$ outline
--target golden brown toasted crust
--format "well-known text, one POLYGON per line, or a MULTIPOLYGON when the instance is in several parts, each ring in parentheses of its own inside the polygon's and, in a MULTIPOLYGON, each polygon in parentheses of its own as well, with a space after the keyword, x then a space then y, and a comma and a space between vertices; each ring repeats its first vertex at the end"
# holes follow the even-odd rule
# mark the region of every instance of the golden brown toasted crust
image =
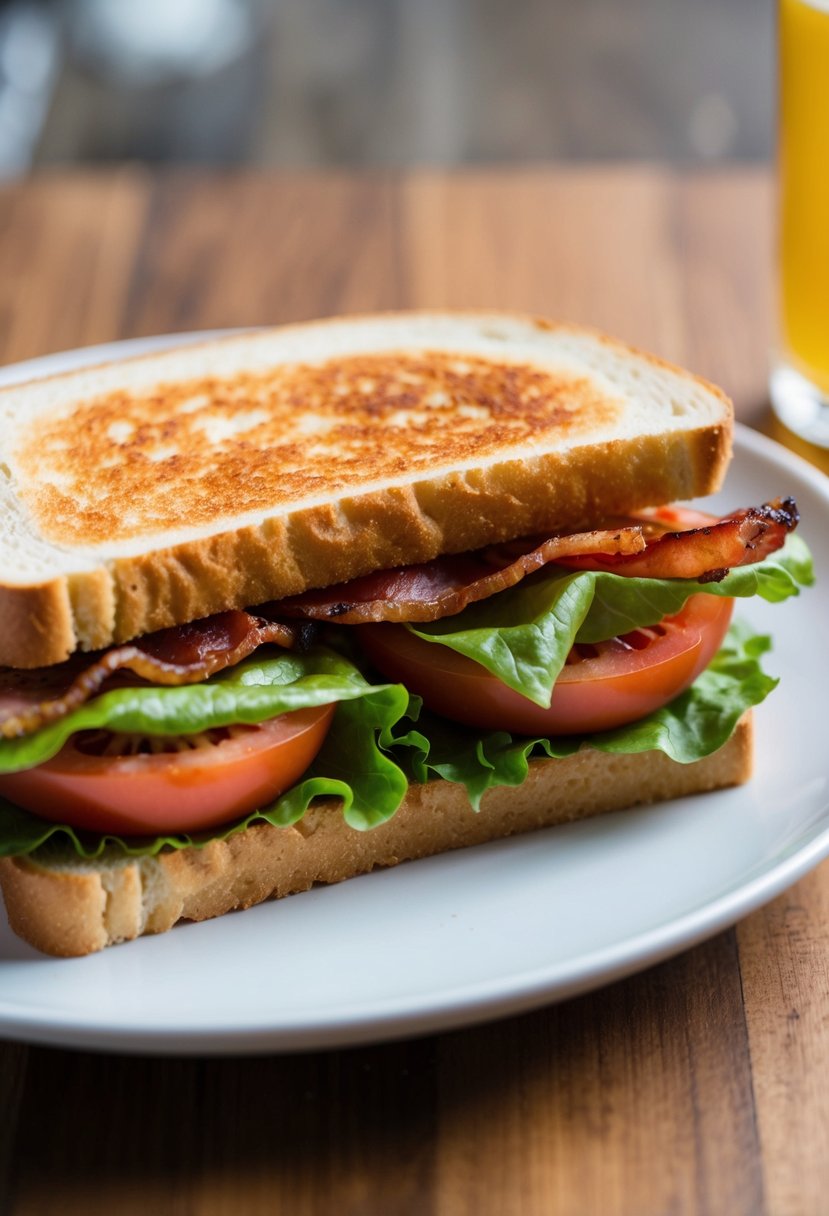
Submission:
POLYGON ((736 785, 749 779, 752 762, 752 725, 750 713, 743 718, 731 739, 713 756, 681 766, 658 751, 637 755, 612 755, 587 748, 564 760, 534 760, 523 786, 495 788, 485 795, 480 813, 473 813, 463 787, 441 780, 411 787, 402 807, 388 823, 362 834, 347 827, 335 799, 313 806, 295 828, 258 825, 225 841, 213 841, 207 847, 163 854, 155 859, 58 867, 23 858, 0 861, 0 879, 12 929, 36 948, 60 956, 82 955, 140 935, 168 931, 179 919, 202 920, 310 888, 315 883, 333 883, 382 867, 602 813, 736 785))
MULTIPOLYGON (((312 471, 342 495, 334 502, 289 509, 263 522, 108 561, 105 566, 32 586, 0 586, 0 664, 28 667, 58 663, 76 648, 93 649, 228 608, 241 608, 393 566, 416 562, 541 530, 595 524, 599 516, 713 492, 722 481, 731 451, 731 406, 722 392, 691 374, 590 331, 523 317, 535 330, 588 334, 602 347, 644 360, 645 367, 668 369, 681 385, 700 387, 722 407, 721 420, 696 428, 632 435, 607 443, 589 443, 589 428, 616 406, 590 382, 556 377, 527 365, 431 353, 419 359, 385 355, 291 370, 275 392, 281 416, 304 384, 310 384, 315 409, 337 433, 312 471), (388 419, 403 402, 420 418, 425 403, 452 392, 470 416, 455 413, 445 429, 431 418, 417 422, 395 458, 414 471, 412 484, 362 490, 384 467, 381 437, 373 465, 365 446, 378 416, 388 419), (511 448, 530 448, 553 427, 579 443, 526 459, 508 458, 511 448), (355 465, 345 409, 356 414, 361 458, 355 465), (440 456, 468 465, 442 475, 429 474, 440 456), (388 386, 401 370, 412 377, 411 395, 388 386), (475 401, 485 401, 484 420, 475 413, 475 401), (485 463, 499 449, 504 460, 485 463), (343 409, 332 403, 342 389, 343 409)), ((107 424, 74 473, 88 473, 81 511, 80 482, 64 504, 53 502, 55 489, 27 506, 58 539, 92 540, 104 534, 130 536, 142 525, 129 518, 127 498, 136 494, 145 476, 154 487, 147 519, 157 514, 165 525, 209 516, 212 503, 236 492, 245 510, 284 494, 286 501, 311 485, 302 443, 276 444, 277 464, 263 465, 252 439, 270 434, 268 421, 255 422, 242 438, 251 448, 230 447, 216 477, 205 474, 208 453, 199 439, 198 385, 185 381, 167 388, 177 401, 197 403, 176 422, 183 434, 170 432, 171 456, 154 462, 155 480, 150 477, 141 420, 155 399, 125 394, 118 408, 135 407, 124 465, 128 494, 105 499, 121 431, 105 442, 101 435, 118 422, 111 397, 80 406, 73 416, 97 410, 107 424), (284 487, 274 490, 276 467, 287 469, 284 487), (208 476, 198 491, 183 489, 208 476), (256 489, 258 471, 267 489, 256 489)), ((67 442, 66 424, 55 419, 28 452, 34 486, 41 456, 48 448, 59 465, 67 442)), ((239 400, 220 402, 231 421, 242 410, 254 414, 266 387, 242 376, 239 400)), ((495 324, 502 314, 480 314, 495 324)))
POLYGON ((15 450, 15 462, 30 513, 40 535, 52 543, 74 546, 118 542, 171 530, 212 526, 216 520, 289 507, 324 488, 326 495, 347 497, 367 486, 402 474, 431 473, 437 465, 479 465, 492 456, 548 442, 575 443, 620 420, 624 403, 585 374, 555 372, 524 362, 432 351, 415 354, 388 351, 340 356, 316 364, 294 363, 225 380, 189 378, 160 384, 149 392, 112 392, 80 403, 71 412, 42 417, 15 450))
POLYGON ((728 438, 722 432, 645 437, 625 444, 612 481, 607 478, 607 445, 586 447, 565 457, 553 455, 455 474, 409 487, 383 490, 304 511, 251 528, 190 542, 180 547, 114 563, 117 608, 113 641, 122 641, 151 630, 189 621, 222 609, 244 607, 357 577, 375 570, 428 560, 442 553, 458 552, 546 529, 593 522, 602 514, 618 514, 641 506, 708 493, 719 480, 727 460, 728 438))
POLYGON ((413 563, 542 530, 591 524, 601 515, 713 492, 720 484, 730 456, 730 429, 722 428, 644 437, 611 445, 592 445, 564 455, 555 454, 426 480, 417 485, 378 491, 297 512, 288 517, 113 562, 111 594, 102 593, 100 570, 74 576, 71 599, 64 580, 27 588, 0 588, 0 665, 34 667, 63 661, 75 648, 77 622, 87 619, 96 625, 80 634, 84 649, 91 649, 232 608, 242 608, 356 577, 374 570, 413 563), (104 598, 115 607, 110 636, 93 605, 104 598), (608 478, 608 446, 620 448, 613 479, 608 478), (52 626, 29 629, 26 623, 45 620, 52 626))
POLYGON ((62 661, 77 647, 77 638, 74 615, 67 580, 62 577, 32 586, 0 586, 0 665, 29 668, 47 665, 62 661))
POLYGON ((99 569, 75 576, 56 578, 47 582, 30 586, 0 586, 0 666, 33 668, 63 661, 77 648, 79 636, 84 638, 86 650, 103 648, 113 640, 115 609, 113 580, 107 570, 99 569))

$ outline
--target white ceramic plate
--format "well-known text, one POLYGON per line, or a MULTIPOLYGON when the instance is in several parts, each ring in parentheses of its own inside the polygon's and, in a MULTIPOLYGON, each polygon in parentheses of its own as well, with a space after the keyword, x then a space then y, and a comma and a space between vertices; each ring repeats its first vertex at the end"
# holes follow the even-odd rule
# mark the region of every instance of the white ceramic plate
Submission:
MULTIPOLYGON (((767 667, 782 677, 780 686, 757 712, 759 741, 756 778, 744 788, 605 817, 399 867, 222 918, 70 962, 45 958, 0 929, 0 1036, 47 1043, 135 1052, 238 1053, 337 1046, 447 1029, 527 1009, 574 995, 645 967, 715 933, 776 895, 829 853, 829 770, 823 697, 829 684, 829 651, 825 631, 829 557, 829 480, 760 435, 738 428, 735 457, 725 491, 711 502, 724 509, 792 492, 800 504, 821 583, 798 599, 775 607, 750 600, 739 612, 760 630, 773 631, 777 641, 767 667)), ((0 374, 0 383, 157 347, 156 339, 47 358, 0 374)))

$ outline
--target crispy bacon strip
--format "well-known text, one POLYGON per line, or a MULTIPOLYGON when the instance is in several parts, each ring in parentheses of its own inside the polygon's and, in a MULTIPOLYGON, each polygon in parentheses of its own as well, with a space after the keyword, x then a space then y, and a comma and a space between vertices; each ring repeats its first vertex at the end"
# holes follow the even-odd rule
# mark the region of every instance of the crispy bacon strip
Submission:
POLYGON ((776 499, 759 507, 750 507, 714 521, 710 525, 677 532, 668 531, 649 542, 643 552, 634 555, 610 554, 599 559, 581 555, 557 559, 570 568, 598 569, 633 577, 693 579, 703 582, 721 581, 731 568, 760 561, 783 545, 787 534, 798 525, 799 514, 795 499, 776 499))
POLYGON ((462 555, 445 556, 420 565, 380 572, 325 590, 310 592, 260 608, 255 615, 239 611, 226 612, 188 625, 162 631, 96 656, 80 655, 56 667, 27 672, 0 670, 0 739, 26 735, 67 714, 104 689, 147 680, 164 686, 200 682, 221 669, 237 664, 266 642, 291 647, 306 626, 284 624, 272 618, 280 616, 354 624, 379 621, 428 622, 458 613, 469 604, 505 590, 552 561, 573 568, 599 569, 632 576, 720 581, 731 567, 758 561, 780 547, 800 519, 794 499, 788 498, 742 510, 707 525, 680 532, 660 531, 658 517, 621 521, 614 527, 566 536, 524 539, 462 555))
POLYGON ((538 537, 486 548, 470 554, 442 556, 427 563, 374 573, 327 589, 309 592, 278 602, 279 615, 316 620, 334 620, 342 625, 382 621, 405 622, 426 622, 457 614, 467 605, 514 586, 529 574, 552 562, 562 561, 568 555, 616 553, 634 555, 644 550, 646 543, 641 524, 551 537, 540 542, 538 537))
POLYGON ((243 611, 229 611, 183 626, 156 632, 129 644, 113 648, 97 656, 79 655, 60 665, 26 672, 14 670, 0 671, 0 738, 13 738, 29 734, 74 710, 102 690, 104 685, 121 687, 138 682, 136 678, 167 686, 197 683, 225 668, 236 665, 262 645, 270 643, 288 648, 294 644, 300 631, 298 627, 270 621, 243 611))
POLYGON ((279 602, 279 615, 352 624, 384 621, 422 623, 454 615, 470 604, 513 586, 529 574, 552 562, 569 567, 602 570, 639 577, 692 578, 702 581, 720 581, 731 567, 758 561, 780 547, 799 519, 795 500, 788 498, 741 510, 707 525, 680 532, 669 531, 656 515, 623 520, 614 528, 549 538, 540 543, 535 537, 458 556, 445 556, 423 564, 373 574, 324 590, 308 592, 279 602))

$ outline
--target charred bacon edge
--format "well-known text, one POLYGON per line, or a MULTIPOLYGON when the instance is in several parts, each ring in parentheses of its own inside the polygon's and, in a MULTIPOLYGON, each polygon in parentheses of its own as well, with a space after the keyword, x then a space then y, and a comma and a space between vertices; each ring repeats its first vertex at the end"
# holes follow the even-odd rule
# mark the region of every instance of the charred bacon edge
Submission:
POLYGON ((745 508, 706 525, 682 531, 667 531, 649 542, 643 553, 634 555, 609 554, 596 559, 581 556, 563 557, 559 564, 572 568, 604 570, 631 577, 673 578, 694 579, 701 582, 721 581, 731 568, 756 562, 782 546, 788 533, 796 527, 800 518, 795 499, 788 497, 773 500, 758 507, 745 508))

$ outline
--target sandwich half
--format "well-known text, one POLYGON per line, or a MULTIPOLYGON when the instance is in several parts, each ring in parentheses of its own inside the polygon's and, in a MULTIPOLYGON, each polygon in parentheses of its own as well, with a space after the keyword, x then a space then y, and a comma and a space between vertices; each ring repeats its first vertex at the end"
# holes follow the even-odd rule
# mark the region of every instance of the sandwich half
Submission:
POLYGON ((716 519, 673 503, 717 491, 731 455, 732 409, 722 392, 698 378, 592 331, 509 314, 422 313, 352 318, 256 332, 47 379, 0 391, 0 880, 12 928, 42 951, 72 956, 385 865, 597 813, 738 784, 751 774, 751 710, 774 685, 758 666, 766 642, 730 628, 733 600, 755 594, 779 602, 812 580, 793 501, 781 498, 716 519))

